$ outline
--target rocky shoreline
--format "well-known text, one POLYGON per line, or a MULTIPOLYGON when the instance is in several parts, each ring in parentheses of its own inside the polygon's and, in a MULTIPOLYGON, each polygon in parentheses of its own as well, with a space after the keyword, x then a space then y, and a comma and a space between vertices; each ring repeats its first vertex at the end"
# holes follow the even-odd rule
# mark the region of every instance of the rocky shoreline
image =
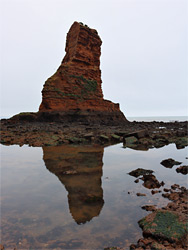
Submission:
POLYGON ((64 144, 91 144, 110 145, 123 142, 124 146, 139 150, 147 150, 154 147, 158 148, 172 143, 176 144, 177 150, 188 146, 188 122, 135 122, 128 122, 115 125, 97 124, 89 124, 86 119, 86 122, 81 121, 69 123, 70 122, 48 122, 21 120, 14 117, 13 118, 1 120, 1 144, 8 145, 12 145, 16 144, 21 146, 25 144, 35 147, 48 146, 56 146, 64 144))

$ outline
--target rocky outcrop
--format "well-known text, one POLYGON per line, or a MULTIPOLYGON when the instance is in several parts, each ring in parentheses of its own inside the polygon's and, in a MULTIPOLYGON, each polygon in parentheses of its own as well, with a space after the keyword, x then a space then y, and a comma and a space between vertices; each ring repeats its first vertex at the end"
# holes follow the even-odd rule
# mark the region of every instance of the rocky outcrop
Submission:
POLYGON ((122 121, 126 121, 126 119, 120 110, 119 105, 107 100, 104 100, 101 85, 101 75, 100 64, 101 46, 102 42, 96 30, 90 28, 82 23, 74 22, 67 35, 66 46, 65 50, 66 54, 61 64, 56 73, 45 82, 42 92, 42 102, 39 108, 40 112, 50 112, 54 111, 63 112, 77 112, 81 111, 93 112, 98 111, 97 116, 100 116, 100 112, 104 112, 106 116, 110 116, 114 119, 118 119, 122 121))

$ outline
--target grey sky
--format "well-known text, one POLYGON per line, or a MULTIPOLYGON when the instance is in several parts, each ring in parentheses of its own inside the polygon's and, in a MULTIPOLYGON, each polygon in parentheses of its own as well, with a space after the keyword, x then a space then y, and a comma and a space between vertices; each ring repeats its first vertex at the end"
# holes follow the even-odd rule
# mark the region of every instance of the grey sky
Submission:
POLYGON ((45 80, 53 74, 60 64, 65 54, 64 50, 67 32, 74 21, 80 21, 97 30, 103 42, 101 59, 102 81, 102 86, 105 99, 120 103, 120 107, 126 116, 163 116, 187 115, 188 111, 188 42, 187 38, 188 30, 188 5, 186 0, 65 0, 1 0, 1 32, 1 63, 0 67, 1 79, 1 116, 10 116, 23 111, 37 111, 41 100, 41 91, 45 80))

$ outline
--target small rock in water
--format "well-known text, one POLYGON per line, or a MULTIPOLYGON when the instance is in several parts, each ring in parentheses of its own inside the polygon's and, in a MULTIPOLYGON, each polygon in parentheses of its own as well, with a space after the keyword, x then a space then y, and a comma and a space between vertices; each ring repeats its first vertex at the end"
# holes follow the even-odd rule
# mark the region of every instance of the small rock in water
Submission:
POLYGON ((178 173, 181 173, 185 175, 188 174, 188 165, 183 165, 185 166, 181 166, 176 169, 177 174, 178 173))
POLYGON ((168 159, 163 160, 160 164, 167 168, 171 168, 175 165, 179 165, 183 162, 174 161, 176 160, 170 158, 168 159))
POLYGON ((148 175, 153 173, 155 171, 151 170, 148 170, 140 168, 137 169, 132 171, 128 173, 130 175, 136 177, 138 177, 142 175, 148 175))
POLYGON ((160 188, 161 186, 161 185, 154 175, 150 174, 151 175, 143 175, 143 177, 141 179, 144 181, 143 186, 149 189, 160 188))

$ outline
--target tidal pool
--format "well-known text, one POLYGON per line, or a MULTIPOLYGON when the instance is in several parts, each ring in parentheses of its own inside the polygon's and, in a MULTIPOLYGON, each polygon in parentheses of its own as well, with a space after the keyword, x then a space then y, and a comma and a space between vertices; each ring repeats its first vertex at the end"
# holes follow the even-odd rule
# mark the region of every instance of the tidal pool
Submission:
POLYGON ((159 193, 152 195, 151 190, 144 187, 142 181, 135 183, 135 178, 126 173, 138 168, 151 169, 158 180, 166 184, 158 190, 168 188, 173 184, 187 185, 187 177, 175 171, 178 166, 174 166, 172 169, 166 168, 160 164, 163 159, 172 158, 187 165, 187 148, 177 150, 174 144, 169 145, 162 148, 145 151, 138 151, 127 148, 123 148, 122 143, 104 148, 97 146, 66 146, 35 148, 24 146, 1 146, 1 243, 8 249, 16 247, 18 249, 103 249, 110 246, 117 246, 129 249, 130 244, 135 243, 142 236, 142 232, 137 222, 148 213, 140 208, 144 205, 156 205, 160 208, 170 202, 159 193), (146 196, 137 197, 137 192, 146 194, 146 196))

